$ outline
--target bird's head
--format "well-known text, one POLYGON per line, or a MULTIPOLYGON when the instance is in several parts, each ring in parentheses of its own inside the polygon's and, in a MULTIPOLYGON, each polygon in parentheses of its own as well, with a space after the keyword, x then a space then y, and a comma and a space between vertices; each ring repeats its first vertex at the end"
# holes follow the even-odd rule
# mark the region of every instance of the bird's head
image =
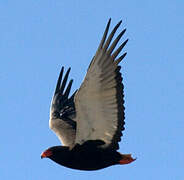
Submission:
POLYGON ((60 146, 53 146, 55 147, 51 147, 46 150, 43 152, 42 151, 41 158, 46 158, 55 159, 57 157, 58 159, 58 157, 62 158, 64 155, 65 157, 65 155, 69 150, 69 148, 68 147, 60 146))
POLYGON ((42 151, 41 158, 41 159, 44 158, 48 158, 53 155, 53 153, 51 149, 50 148, 48 149, 43 152, 42 151))

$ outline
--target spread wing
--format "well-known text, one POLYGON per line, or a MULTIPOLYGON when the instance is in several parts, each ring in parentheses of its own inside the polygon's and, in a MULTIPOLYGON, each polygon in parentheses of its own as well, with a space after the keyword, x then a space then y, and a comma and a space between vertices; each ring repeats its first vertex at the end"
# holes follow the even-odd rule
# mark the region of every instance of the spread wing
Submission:
POLYGON ((121 37, 125 33, 126 29, 123 30, 111 44, 111 42, 114 35, 121 23, 121 21, 117 24, 110 34, 106 41, 106 37, 109 29, 111 18, 108 23, 102 39, 99 46, 97 51, 89 67, 85 78, 80 88, 75 96, 76 119, 77 125, 76 138, 75 143, 81 144, 86 141, 91 140, 101 140, 105 143, 102 147, 109 147, 115 149, 119 149, 118 143, 122 135, 121 131, 124 130, 124 111, 123 88, 122 79, 120 71, 121 67, 118 65, 121 61, 126 55, 125 53, 117 59, 117 57, 125 45, 127 43, 128 39, 119 46, 117 50, 113 51, 121 37))
POLYGON ((76 115, 74 103, 74 98, 75 92, 69 99, 69 95, 73 81, 74 80, 70 80, 66 88, 66 85, 67 81, 70 70, 70 67, 67 71, 62 81, 63 74, 64 70, 64 68, 62 67, 58 80, 55 92, 51 103, 50 114, 49 126, 56 134, 60 140, 63 145, 72 147, 75 141, 76 127, 75 115, 76 115))

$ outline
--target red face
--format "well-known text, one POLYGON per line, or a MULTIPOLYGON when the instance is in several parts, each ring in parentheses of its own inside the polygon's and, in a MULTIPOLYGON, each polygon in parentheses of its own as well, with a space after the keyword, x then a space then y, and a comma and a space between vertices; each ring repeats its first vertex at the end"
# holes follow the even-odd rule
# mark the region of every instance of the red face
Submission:
POLYGON ((41 154, 41 158, 46 158, 52 155, 53 154, 51 150, 49 149, 48 149, 41 154))

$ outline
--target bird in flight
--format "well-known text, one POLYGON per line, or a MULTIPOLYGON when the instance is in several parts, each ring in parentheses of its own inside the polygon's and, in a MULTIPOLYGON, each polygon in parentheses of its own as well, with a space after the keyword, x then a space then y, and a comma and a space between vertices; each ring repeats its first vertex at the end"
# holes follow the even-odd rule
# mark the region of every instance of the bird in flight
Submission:
POLYGON ((105 168, 114 165, 132 163, 135 159, 131 157, 131 154, 122 154, 116 150, 120 149, 118 143, 121 139, 122 133, 124 129, 125 120, 124 111, 124 96, 123 91, 122 76, 120 72, 121 67, 119 64, 127 54, 125 53, 118 57, 119 54, 128 41, 128 39, 123 42, 119 47, 114 50, 117 44, 127 29, 122 30, 112 43, 113 38, 122 21, 117 24, 107 38, 111 20, 110 18, 96 53, 91 62, 84 80, 79 89, 74 92, 71 96, 69 96, 73 80, 71 79, 68 84, 67 82, 70 71, 70 67, 64 75, 64 67, 62 67, 57 83, 54 95, 51 104, 49 126, 57 135, 63 146, 54 146, 47 149, 41 154, 41 158, 48 158, 63 166, 74 169, 83 170, 96 170, 105 168))

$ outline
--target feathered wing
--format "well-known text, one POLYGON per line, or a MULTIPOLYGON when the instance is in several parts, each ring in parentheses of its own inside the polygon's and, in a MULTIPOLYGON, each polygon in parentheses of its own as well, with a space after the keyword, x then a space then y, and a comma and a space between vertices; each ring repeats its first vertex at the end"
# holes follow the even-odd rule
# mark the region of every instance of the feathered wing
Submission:
POLYGON ((97 51, 89 67, 85 78, 80 88, 76 94, 74 99, 76 111, 76 117, 77 127, 75 144, 81 144, 88 140, 101 140, 105 142, 103 146, 115 149, 119 149, 118 143, 122 135, 121 131, 124 130, 124 111, 123 88, 122 79, 120 71, 121 67, 117 65, 121 62, 121 60, 126 56, 126 52, 118 58, 117 57, 127 42, 128 40, 124 42, 118 47, 116 51, 113 51, 119 41, 126 30, 125 29, 119 34, 115 40, 111 44, 111 41, 116 31, 120 25, 121 21, 117 24, 108 37, 106 41, 106 39, 110 24, 111 18, 108 23, 102 39, 99 46, 97 51))
POLYGON ((63 145, 67 146, 72 147, 75 141, 76 128, 75 115, 76 115, 74 102, 74 98, 75 92, 69 99, 69 95, 73 81, 71 79, 66 88, 66 85, 67 81, 70 70, 70 67, 67 71, 63 79, 63 76, 64 68, 62 67, 58 80, 56 87, 56 89, 51 103, 50 114, 49 126, 56 134, 60 140, 63 145))

